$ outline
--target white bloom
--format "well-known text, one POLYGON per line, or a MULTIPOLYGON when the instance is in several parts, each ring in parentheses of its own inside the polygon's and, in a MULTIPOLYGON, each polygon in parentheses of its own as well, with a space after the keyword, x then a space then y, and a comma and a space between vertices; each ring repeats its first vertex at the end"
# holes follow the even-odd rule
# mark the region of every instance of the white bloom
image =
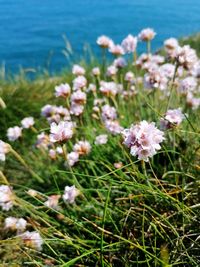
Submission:
POLYGON ((92 69, 92 74, 95 76, 99 76, 100 75, 100 71, 99 67, 96 67, 92 69))
POLYGON ((79 104, 73 103, 72 104, 70 108, 70 112, 72 115, 79 116, 83 113, 84 109, 84 106, 79 104))
POLYGON ((117 117, 117 113, 115 108, 110 106, 107 104, 103 106, 102 109, 102 118, 104 121, 109 119, 112 120, 116 119, 117 117))
POLYGON ((102 145, 107 143, 108 139, 108 135, 104 134, 97 136, 96 137, 95 142, 93 142, 97 145, 102 145))
POLYGON ((73 122, 62 121, 57 124, 54 121, 51 125, 50 128, 50 141, 54 143, 55 142, 62 142, 71 139, 73 135, 75 126, 73 122))
POLYGON ((78 163, 79 157, 79 153, 73 151, 73 152, 68 153, 67 156, 67 164, 70 166, 74 166, 77 161, 78 163))
POLYGON ((122 46, 126 54, 127 53, 132 53, 136 50, 137 44, 137 37, 135 37, 130 34, 122 41, 122 46))
POLYGON ((21 237, 23 241, 26 246, 40 251, 41 249, 42 251, 42 247, 43 241, 39 233, 35 231, 30 232, 28 231, 27 231, 20 235, 20 237, 21 237))
POLYGON ((119 56, 124 55, 124 50, 121 45, 118 45, 112 44, 109 49, 109 52, 116 56, 119 56))
POLYGON ((113 65, 109 66, 108 65, 107 72, 106 73, 108 77, 111 77, 116 75, 118 70, 117 67, 116 67, 113 65))
POLYGON ((193 93, 188 93, 187 95, 186 102, 190 108, 191 106, 194 111, 196 109, 199 108, 200 104, 200 98, 196 98, 191 94, 193 93))
POLYGON ((28 118, 24 118, 21 122, 23 128, 27 129, 33 126, 35 122, 34 123, 34 118, 32 117, 26 117, 28 118))
POLYGON ((64 83, 60 84, 61 85, 55 87, 55 96, 57 97, 61 97, 65 98, 69 96, 71 91, 70 85, 66 83, 67 84, 63 84, 64 83))
POLYGON ((85 93, 80 90, 78 90, 72 94, 71 97, 71 102, 79 105, 82 105, 86 103, 86 98, 87 98, 85 93))
POLYGON ((176 49, 179 45, 178 40, 175 38, 170 38, 164 41, 164 46, 168 51, 169 49, 172 50, 176 49))
POLYGON ((99 90, 106 96, 114 96, 116 95, 118 91, 118 87, 116 83, 114 82, 109 82, 101 81, 100 85, 100 89, 99 90))
POLYGON ((45 204, 44 205, 48 207, 49 208, 51 208, 57 210, 58 208, 58 202, 60 198, 60 195, 53 195, 49 196, 47 201, 43 203, 45 204))
POLYGON ((0 161, 5 161, 6 157, 5 156, 9 151, 9 145, 1 140, 0 141, 0 161))
POLYGON ((181 108, 177 108, 179 109, 171 109, 167 111, 164 117, 164 119, 161 119, 161 126, 163 129, 174 128, 172 127, 176 126, 180 125, 183 120, 185 117, 181 110, 181 108))
POLYGON ((53 114, 54 114, 56 107, 57 106, 50 105, 48 104, 44 106, 41 110, 41 115, 45 117, 48 117, 52 115, 53 114))
POLYGON ((2 210, 6 210, 6 211, 10 210, 13 206, 14 202, 13 204, 14 197, 10 187, 6 185, 1 185, 0 188, 0 205, 2 209, 2 210))
POLYGON ((98 36, 97 43, 97 44, 103 48, 109 48, 113 43, 113 41, 108 37, 104 35, 103 35, 99 37, 98 36))
POLYGON ((175 66, 173 64, 167 63, 165 64, 164 64, 161 66, 160 67, 161 72, 167 77, 171 79, 173 78, 175 70, 175 66))
POLYGON ((115 135, 120 134, 122 132, 123 128, 124 127, 120 126, 119 122, 115 120, 116 121, 110 120, 106 120, 105 122, 105 126, 107 130, 111 133, 115 135))
POLYGON ((86 74, 85 73, 85 69, 79 65, 75 64, 72 69, 72 73, 77 76, 82 75, 86 74))
POLYGON ((127 64, 126 60, 122 57, 119 57, 115 59, 113 63, 113 65, 117 67, 118 68, 122 68, 126 66, 127 64))
POLYGON ((91 146, 89 142, 87 141, 80 141, 78 142, 74 145, 73 150, 79 154, 80 155, 85 155, 89 154, 91 150, 91 146))
POLYGON ((188 70, 192 69, 197 62, 198 60, 196 53, 197 52, 188 45, 186 45, 182 47, 178 47, 176 50, 176 58, 178 63, 186 69, 188 70))
POLYGON ((9 140, 10 141, 14 141, 18 139, 18 138, 22 136, 22 128, 17 126, 10 128, 7 130, 7 136, 9 140))
POLYGON ((22 232, 26 229, 27 223, 27 221, 25 219, 21 218, 17 219, 19 218, 11 217, 7 217, 5 220, 4 225, 5 229, 17 230, 18 232, 22 232))
POLYGON ((157 153, 155 152, 161 148, 160 144, 164 139, 164 133, 155 127, 155 123, 149 123, 146 121, 141 121, 141 122, 135 125, 131 125, 130 129, 125 129, 122 134, 123 134, 124 139, 124 143, 129 149, 130 147, 130 153, 134 156, 138 156, 138 159, 146 161, 148 161, 149 157, 151 157, 157 153))
POLYGON ((125 74, 125 79, 124 77, 125 81, 132 82, 133 82, 134 76, 133 72, 130 71, 125 74))
POLYGON ((167 88, 167 84, 168 80, 164 73, 160 68, 157 68, 150 71, 144 75, 144 84, 145 88, 149 88, 150 89, 154 88, 155 89, 159 88, 161 90, 165 90, 167 88))
POLYGON ((86 87, 87 83, 87 79, 83 76, 82 75, 77 77, 73 80, 73 90, 75 90, 75 91, 83 88, 86 87))
POLYGON ((75 186, 74 184, 73 186, 69 187, 71 186, 66 186, 65 189, 63 196, 63 200, 68 203, 73 204, 75 202, 75 198, 80 194, 80 192, 75 186))
POLYGON ((43 132, 41 134, 37 135, 36 147, 39 148, 47 149, 50 143, 49 136, 43 132))
POLYGON ((143 41, 148 41, 152 40, 155 36, 156 34, 154 30, 150 28, 145 28, 147 29, 144 29, 139 33, 138 38, 143 41))
POLYGON ((195 78, 191 76, 190 76, 188 77, 187 77, 180 82, 179 91, 184 94, 187 94, 189 92, 194 91, 197 86, 197 82, 196 78, 195 78))

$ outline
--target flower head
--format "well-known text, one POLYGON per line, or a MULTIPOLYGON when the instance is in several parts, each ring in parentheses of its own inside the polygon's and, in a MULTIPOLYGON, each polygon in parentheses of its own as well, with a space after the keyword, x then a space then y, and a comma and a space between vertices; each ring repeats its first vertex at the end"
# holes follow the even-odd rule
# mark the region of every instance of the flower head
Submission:
POLYGON ((104 134, 96 136, 95 140, 94 144, 95 142, 95 145, 102 145, 107 143, 108 139, 108 135, 104 134))
POLYGON ((7 136, 9 140, 10 141, 14 141, 18 139, 18 138, 22 136, 22 128, 17 126, 10 128, 7 130, 7 136))
POLYGON ((2 209, 2 210, 6 210, 6 211, 10 210, 13 206, 14 202, 14 197, 12 191, 10 187, 6 185, 1 185, 0 188, 0 205, 2 209))
POLYGON ((54 143, 55 142, 61 142, 66 141, 72 138, 74 132, 75 124, 72 122, 66 121, 62 121, 57 124, 54 122, 51 124, 50 129, 50 141, 54 143))
POLYGON ((0 141, 0 161, 5 161, 6 157, 5 156, 9 151, 9 145, 1 140, 0 141))
POLYGON ((85 69, 79 65, 75 64, 72 69, 72 73, 77 76, 84 75, 85 73, 85 69))
POLYGON ((135 37, 130 34, 122 41, 122 46, 126 54, 127 53, 132 53, 136 50, 137 44, 137 37, 135 37))
POLYGON ((77 163, 79 159, 79 153, 74 151, 73 151, 67 154, 67 162, 65 163, 69 164, 67 165, 71 167, 75 165, 75 163, 77 163))
POLYGON ((145 28, 147 29, 144 29, 139 33, 138 38, 143 41, 148 41, 152 40, 155 36, 156 34, 154 30, 150 28, 145 28))
POLYGON ((181 110, 181 108, 177 108, 179 109, 171 109, 167 111, 164 117, 164 119, 161 119, 161 126, 163 129, 167 129, 172 128, 175 126, 176 126, 180 125, 183 120, 185 117, 181 110))
POLYGON ((34 125, 35 121, 34 123, 34 118, 32 117, 27 117, 25 118, 21 121, 21 123, 23 128, 26 129, 30 128, 34 125))
POLYGON ((39 233, 35 231, 30 232, 28 231, 27 231, 20 235, 20 236, 22 239, 25 245, 26 246, 40 251, 41 249, 42 251, 42 247, 43 241, 39 233))
POLYGON ((70 85, 66 83, 67 84, 63 84, 64 83, 60 84, 61 85, 55 87, 55 95, 56 97, 60 97, 67 98, 70 94, 71 90, 70 85))
POLYGON ((74 145, 73 150, 79 154, 80 155, 85 155, 89 154, 91 150, 91 146, 89 142, 87 141, 80 141, 78 142, 74 145))
POLYGON ((113 43, 113 41, 108 37, 104 35, 103 35, 99 37, 98 36, 97 43, 98 45, 103 48, 109 48, 113 43))
POLYGON ((64 202, 66 202, 72 204, 75 202, 75 198, 80 194, 80 192, 75 186, 75 185, 71 186, 66 186, 64 191, 63 198, 64 202))

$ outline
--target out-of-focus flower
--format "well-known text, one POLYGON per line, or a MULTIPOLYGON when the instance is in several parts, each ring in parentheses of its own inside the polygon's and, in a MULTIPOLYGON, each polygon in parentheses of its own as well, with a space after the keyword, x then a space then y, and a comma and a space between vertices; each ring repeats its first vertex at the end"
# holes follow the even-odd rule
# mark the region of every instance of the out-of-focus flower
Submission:
POLYGON ((103 35, 99 37, 98 36, 97 43, 98 45, 103 48, 109 48, 113 43, 113 41, 108 37, 104 35, 103 35))
POLYGON ((108 135, 104 134, 96 136, 95 140, 94 144, 95 142, 95 145, 102 145, 107 143, 108 139, 108 135))
POLYGON ((150 123, 146 121, 141 121, 141 122, 135 125, 131 125, 130 129, 126 129, 122 132, 124 139, 124 143, 129 149, 130 147, 130 152, 133 156, 137 156, 140 160, 148 161, 150 157, 151 157, 156 154, 157 150, 161 148, 160 144, 164 139, 164 133, 158 129, 156 127, 154 122, 150 123))
POLYGON ((76 162, 77 163, 79 159, 79 153, 77 152, 71 151, 73 152, 68 153, 67 156, 67 164, 70 166, 74 166, 76 162))
POLYGON ((193 109, 194 110, 199 108, 200 104, 200 98, 195 98, 192 93, 189 92, 187 95, 186 100, 187 105, 193 109))
POLYGON ((91 150, 91 146, 89 142, 87 141, 80 141, 78 142, 74 145, 73 150, 79 154, 80 155, 85 155, 89 154, 91 150))
POLYGON ((164 45, 164 47, 168 57, 173 58, 176 56, 176 49, 178 48, 179 44, 177 40, 178 39, 172 38, 168 38, 170 39, 165 40, 164 45))
POLYGON ((35 197, 39 194, 38 193, 37 191, 33 189, 29 189, 27 192, 27 194, 33 197, 35 197))
POLYGON ((177 108, 179 109, 171 109, 167 111, 164 117, 164 119, 161 119, 161 126, 163 129, 167 129, 172 128, 181 124, 181 123, 185 117, 181 110, 181 108, 177 108))
POLYGON ((176 59, 179 65, 183 66, 186 70, 191 70, 197 62, 198 60, 197 55, 195 50, 193 49, 188 45, 184 45, 183 47, 177 47, 176 52, 176 59))
POLYGON ((72 115, 79 116, 83 113, 84 109, 84 106, 79 104, 73 103, 72 104, 70 108, 70 112, 72 115))
POLYGON ((116 162, 115 164, 114 162, 114 166, 117 170, 118 169, 122 168, 123 164, 122 162, 116 162))
POLYGON ((75 91, 86 87, 87 83, 87 79, 83 76, 81 75, 77 77, 73 80, 73 90, 75 90, 75 91))
POLYGON ((61 196, 59 195, 50 195, 52 196, 48 196, 48 199, 45 203, 44 201, 44 205, 48 207, 49 208, 51 208, 57 210, 58 208, 58 202, 61 196))
POLYGON ((179 91, 183 94, 188 94, 186 93, 190 92, 194 91, 197 86, 197 82, 196 78, 195 78, 191 76, 187 77, 185 79, 181 80, 179 88, 179 91))
POLYGON ((26 117, 28 118, 24 118, 21 122, 23 128, 26 129, 30 128, 34 125, 35 121, 34 123, 34 118, 32 117, 26 117))
POLYGON ((50 143, 49 136, 43 132, 38 135, 37 136, 36 147, 38 148, 42 148, 46 150, 48 147, 50 143))
POLYGON ((90 92, 91 92, 95 93, 97 88, 96 89, 96 85, 92 83, 90 83, 86 91, 87 93, 90 92))
POLYGON ((21 237, 25 245, 25 246, 35 249, 39 251, 43 250, 42 249, 43 240, 38 232, 34 231, 31 232, 27 231, 22 234, 18 236, 21 237))
POLYGON ((72 73, 77 76, 80 76, 85 74, 85 69, 79 65, 75 64, 72 69, 72 73))
POLYGON ((0 141, 0 161, 5 161, 6 157, 6 155, 9 151, 9 145, 1 140, 0 141))
POLYGON ((120 56, 124 55, 124 50, 121 45, 118 45, 112 44, 109 49, 109 52, 113 54, 115 56, 120 56))
POLYGON ((122 57, 119 57, 115 59, 113 63, 113 65, 117 67, 118 68, 122 68, 126 66, 127 64, 126 60, 122 57))
POLYGON ((119 122, 115 120, 114 121, 112 120, 106 120, 105 122, 105 126, 107 130, 111 133, 115 135, 120 134, 122 132, 123 128, 124 127, 120 126, 119 122))
POLYGON ((125 79, 124 77, 125 81, 127 81, 131 83, 133 82, 134 76, 133 72, 129 71, 125 74, 125 79))
POLYGON ((79 90, 75 92, 71 95, 71 102, 74 103, 78 105, 82 105, 86 103, 86 98, 87 98, 85 93, 80 90, 79 90))
POLYGON ((46 118, 51 116, 51 115, 55 113, 56 106, 55 106, 48 104, 46 105, 44 107, 43 106, 41 110, 41 114, 43 117, 47 117, 46 118))
POLYGON ((54 143, 55 142, 61 142, 66 141, 72 138, 74 131, 75 125, 73 122, 63 121, 62 121, 57 124, 53 122, 50 127, 50 141, 54 143))
POLYGON ((22 128, 17 126, 9 128, 8 128, 7 132, 7 136, 9 140, 10 141, 14 141, 18 139, 18 138, 22 136, 22 128))
POLYGON ((100 71, 99 67, 96 67, 92 69, 92 74, 95 76, 99 76, 100 75, 100 71))
POLYGON ((167 63, 165 64, 164 64, 161 66, 160 67, 161 72, 168 78, 172 79, 175 71, 175 66, 173 64, 167 63))
POLYGON ((104 121, 109 119, 111 120, 115 120, 117 117, 117 113, 115 108, 110 106, 107 104, 103 106, 102 107, 102 118, 104 121))
POLYGON ((168 80, 164 73, 160 68, 155 68, 157 69, 154 69, 145 74, 144 79, 144 84, 145 88, 152 89, 154 88, 155 89, 159 88, 161 90, 165 90, 167 88, 167 84, 168 80))
POLYGON ((109 96, 114 96, 116 95, 118 91, 118 87, 116 83, 114 82, 109 82, 101 81, 100 85, 100 89, 99 89, 102 93, 103 94, 106 96, 111 97, 109 96))
POLYGON ((70 95, 71 91, 70 85, 66 83, 67 84, 60 84, 60 85, 55 87, 55 96, 57 97, 61 97, 66 98, 70 95))
POLYGON ((75 202, 75 198, 80 194, 80 192, 75 186, 76 185, 71 186, 66 186, 64 192, 63 197, 62 195, 64 202, 72 204, 75 202))
POLYGON ((122 46, 126 54, 127 53, 132 53, 136 50, 137 44, 137 37, 135 37, 130 34, 122 41, 122 46))
POLYGON ((150 28, 145 28, 147 29, 144 29, 139 33, 138 38, 143 41, 148 41, 152 40, 155 36, 156 34, 154 30, 150 28))
POLYGON ((54 149, 50 149, 49 152, 49 157, 53 160, 55 160, 57 156, 56 150, 54 149))
POLYGON ((118 70, 114 65, 112 65, 107 68, 107 72, 106 73, 108 77, 111 77, 116 75, 118 70))
POLYGON ((14 197, 12 191, 10 187, 6 185, 1 185, 0 188, 0 205, 2 209, 2 210, 6 210, 6 211, 10 210, 13 206, 14 202, 14 197))
POLYGON ((17 219, 19 218, 11 217, 7 217, 5 220, 4 225, 5 229, 16 230, 21 231, 19 232, 23 232, 26 228, 27 222, 25 219, 21 218, 17 219))

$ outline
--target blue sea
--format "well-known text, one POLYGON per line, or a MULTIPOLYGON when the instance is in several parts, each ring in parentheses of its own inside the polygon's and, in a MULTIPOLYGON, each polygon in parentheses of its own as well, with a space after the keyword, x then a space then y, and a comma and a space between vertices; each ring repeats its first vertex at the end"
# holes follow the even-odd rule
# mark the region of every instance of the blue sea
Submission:
POLYGON ((146 27, 153 27, 157 33, 153 46, 154 50, 160 47, 165 39, 171 37, 182 37, 200 31, 200 0, 98 0, 0 0, 0 64, 5 64, 7 71, 17 72, 20 66, 26 68, 39 68, 48 68, 52 71, 58 71, 67 66, 68 62, 62 52, 64 48, 65 44, 62 36, 65 35, 70 42, 74 51, 74 55, 79 56, 83 55, 83 44, 89 43, 94 53, 98 56, 100 51, 96 45, 96 40, 99 35, 105 34, 113 38, 115 42, 120 42, 127 34, 131 33, 135 35, 142 29, 146 27))

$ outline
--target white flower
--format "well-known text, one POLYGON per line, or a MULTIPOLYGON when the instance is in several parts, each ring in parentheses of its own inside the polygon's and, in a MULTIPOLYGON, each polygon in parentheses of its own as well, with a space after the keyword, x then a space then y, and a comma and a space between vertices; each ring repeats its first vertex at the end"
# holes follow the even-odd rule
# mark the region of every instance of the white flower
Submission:
POLYGON ((6 157, 5 155, 9 152, 9 145, 1 140, 0 141, 0 161, 5 161, 6 157))
POLYGON ((73 90, 75 90, 75 91, 83 88, 86 87, 87 83, 87 79, 83 76, 82 75, 77 77, 73 80, 73 90))
POLYGON ((186 69, 188 70, 192 69, 197 62, 198 60, 196 53, 197 52, 188 45, 186 45, 182 47, 178 47, 176 50, 176 57, 178 64, 182 66, 186 69))
POLYGON ((9 140, 10 141, 14 141, 18 139, 18 138, 22 136, 22 128, 17 126, 10 128, 7 130, 7 136, 9 140))
POLYGON ((148 41, 152 40, 155 36, 156 34, 154 30, 150 28, 145 28, 147 29, 144 29, 139 33, 138 38, 143 41, 148 41))
POLYGON ((95 142, 93 142, 97 145, 102 145, 107 143, 108 139, 108 135, 104 134, 97 136, 96 137, 95 142))
POLYGON ((144 84, 145 88, 152 89, 154 88, 155 89, 165 90, 167 87, 168 80, 163 71, 159 68, 156 68, 149 71, 149 72, 144 75, 144 84))
POLYGON ((115 108, 110 106, 107 104, 103 106, 102 109, 102 118, 104 121, 109 119, 112 120, 116 119, 117 117, 117 113, 115 108))
POLYGON ((85 73, 85 69, 79 65, 75 64, 72 69, 72 73, 77 76, 82 75, 86 74, 85 73))
POLYGON ((161 72, 167 77, 171 79, 172 79, 175 71, 175 66, 173 64, 167 63, 165 64, 164 64, 161 66, 160 67, 161 72))
POLYGON ((115 121, 110 120, 106 120, 105 122, 105 126, 108 131, 113 134, 116 135, 121 133, 123 129, 124 128, 120 126, 119 122, 115 120, 115 121))
POLYGON ((125 79, 124 77, 125 81, 132 82, 134 78, 134 76, 133 72, 130 71, 125 74, 125 79))
POLYGON ((92 74, 95 76, 99 76, 100 75, 100 71, 99 67, 96 67, 92 69, 92 74))
POLYGON ((83 113, 84 109, 84 106, 79 104, 73 103, 72 104, 70 108, 70 112, 72 115, 79 116, 83 113))
POLYGON ((103 35, 99 37, 98 36, 97 43, 98 45, 103 48, 109 48, 113 43, 113 41, 108 37, 104 35, 103 35))
POLYGON ((49 208, 51 208, 57 210, 58 208, 58 202, 60 198, 60 195, 53 195, 49 196, 47 201, 43 203, 45 204, 44 205, 48 207, 49 208))
POLYGON ((126 54, 127 53, 132 53, 136 50, 137 44, 137 37, 135 37, 130 34, 122 41, 122 46, 126 54))
POLYGON ((122 57, 119 57, 115 59, 113 63, 113 65, 117 67, 118 68, 122 68, 126 66, 127 64, 126 60, 122 57))
POLYGON ((44 106, 41 110, 41 115, 45 117, 48 117, 52 115, 53 114, 54 114, 56 107, 57 106, 50 105, 48 104, 44 106))
POLYGON ((109 82, 101 81, 99 90, 106 96, 115 96, 117 94, 118 90, 117 84, 114 82, 109 82))
POLYGON ((161 148, 160 144, 164 139, 164 133, 155 127, 155 123, 149 123, 146 121, 141 121, 141 122, 135 125, 131 125, 130 129, 126 129, 122 132, 124 139, 124 143, 129 149, 130 147, 130 153, 134 156, 138 156, 138 159, 146 161, 148 161, 149 157, 151 157, 156 154, 157 150, 161 148))
POLYGON ((192 107, 193 110, 197 109, 198 107, 199 109, 200 103, 200 98, 196 98, 191 94, 193 93, 188 93, 187 96, 186 101, 188 106, 191 107, 192 107))
POLYGON ((185 117, 181 110, 181 108, 177 108, 179 109, 171 109, 167 111, 164 117, 164 119, 161 119, 161 126, 163 129, 174 128, 172 127, 176 126, 180 125, 183 120, 185 117))
POLYGON ((17 219, 19 218, 11 217, 7 217, 5 220, 4 225, 5 229, 18 230, 18 232, 22 232, 26 229, 27 221, 25 219, 21 218, 17 219))
POLYGON ((176 49, 179 45, 178 40, 175 38, 170 38, 164 41, 164 46, 168 51, 169 49, 172 50, 176 49))
POLYGON ((55 142, 61 142, 66 141, 72 138, 74 131, 75 126, 73 122, 63 121, 62 121, 57 124, 54 122, 51 124, 50 129, 50 141, 54 143, 55 142))
POLYGON ((67 84, 63 84, 64 83, 60 84, 61 85, 55 87, 55 96, 57 97, 61 97, 65 98, 69 96, 71 91, 70 85, 66 83, 67 84))
POLYGON ((34 125, 35 121, 34 123, 34 118, 32 117, 26 117, 28 118, 24 118, 21 122, 23 128, 26 129, 30 128, 34 125))
POLYGON ((78 90, 72 94, 71 97, 71 102, 79 105, 82 105, 86 103, 86 98, 87 100, 86 94, 80 90, 78 90))
POLYGON ((65 202, 72 204, 75 202, 75 198, 80 194, 80 192, 75 186, 74 184, 73 186, 69 187, 71 186, 66 186, 65 189, 63 196, 64 203, 65 202))
POLYGON ((187 77, 180 82, 179 91, 184 94, 187 94, 189 92, 194 91, 197 86, 197 82, 196 78, 195 78, 191 76, 190 76, 188 77, 187 77))
POLYGON ((14 202, 13 204, 14 197, 10 187, 6 185, 1 185, 0 188, 0 205, 2 209, 2 210, 6 210, 6 211, 10 210, 13 206, 14 202))
POLYGON ((91 150, 91 146, 89 142, 87 141, 80 141, 78 142, 74 145, 73 150, 79 154, 80 155, 85 155, 89 154, 91 150))
POLYGON ((112 44, 109 49, 109 52, 116 56, 119 56, 124 55, 124 50, 121 45, 118 45, 112 44))
POLYGON ((27 231, 20 235, 20 237, 21 237, 23 241, 26 246, 40 251, 41 249, 42 251, 42 247, 43 241, 39 233, 35 231, 30 232, 28 231, 27 231))
POLYGON ((78 163, 79 157, 79 153, 77 152, 73 152, 75 151, 68 153, 67 156, 67 164, 70 166, 74 166, 77 161, 78 163))
POLYGON ((108 77, 111 77, 116 75, 118 70, 117 67, 116 67, 112 65, 110 66, 108 66, 107 71, 106 73, 108 77))

